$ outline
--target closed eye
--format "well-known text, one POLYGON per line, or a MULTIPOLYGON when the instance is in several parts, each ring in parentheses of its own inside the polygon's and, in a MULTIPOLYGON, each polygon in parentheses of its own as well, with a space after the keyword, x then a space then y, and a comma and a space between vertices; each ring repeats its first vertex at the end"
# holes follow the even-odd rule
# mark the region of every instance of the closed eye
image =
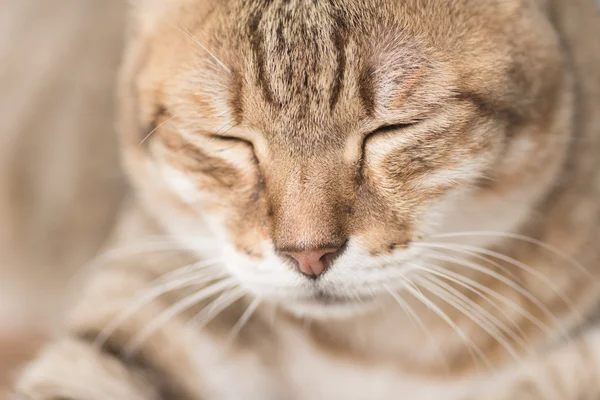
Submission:
POLYGON ((209 137, 209 141, 214 140, 224 144, 229 143, 230 145, 226 147, 214 150, 216 153, 220 153, 225 152, 239 145, 243 145, 247 147, 251 151, 252 155, 252 160, 255 165, 259 165, 259 161, 257 156, 255 150, 254 144, 248 140, 242 138, 231 136, 222 135, 214 134, 209 137))
POLYGON ((210 140, 218 140, 224 142, 238 143, 242 143, 253 147, 253 144, 247 140, 240 138, 232 136, 214 134, 210 136, 210 140))
POLYGON ((413 122, 396 124, 384 125, 376 129, 368 134, 367 137, 377 134, 385 133, 402 130, 416 125, 422 121, 418 120, 413 122))
POLYGON ((392 132, 400 131, 411 127, 418 124, 423 120, 416 120, 411 122, 406 123, 392 124, 383 125, 367 134, 364 138, 362 143, 361 154, 358 165, 358 173, 357 177, 359 182, 362 182, 364 179, 365 157, 366 147, 368 141, 375 136, 392 132))
POLYGON ((364 153, 364 147, 367 141, 373 137, 377 135, 404 130, 408 128, 412 127, 420 123, 423 120, 417 120, 410 122, 406 123, 392 124, 383 125, 367 134, 364 138, 363 143, 363 155, 364 153))
MULTIPOLYGON (((253 143, 245 139, 237 137, 216 134, 212 134, 214 135, 209 136, 209 141, 216 141, 224 144, 229 143, 233 146, 240 144, 244 145, 249 147, 253 154, 255 154, 255 151, 253 143)), ((223 151, 229 148, 225 148, 220 150, 223 151)))

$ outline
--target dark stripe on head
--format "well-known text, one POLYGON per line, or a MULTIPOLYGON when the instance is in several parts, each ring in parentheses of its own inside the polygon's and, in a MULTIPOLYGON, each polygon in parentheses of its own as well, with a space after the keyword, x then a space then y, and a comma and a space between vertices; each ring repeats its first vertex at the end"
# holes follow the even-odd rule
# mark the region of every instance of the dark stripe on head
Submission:
POLYGON ((243 107, 243 80, 241 76, 238 71, 232 69, 232 79, 230 89, 229 105, 231 109, 232 116, 235 123, 237 126, 243 122, 243 116, 244 112, 243 107))
POLYGON ((266 102, 272 104, 274 103, 274 95, 266 75, 266 61, 263 46, 263 42, 264 40, 262 32, 260 30, 260 25, 262 18, 262 11, 258 11, 251 16, 248 25, 249 36, 253 54, 256 63, 258 84, 261 88, 266 102))
POLYGON ((375 112, 375 93, 373 77, 373 71, 371 66, 366 65, 362 69, 359 76, 358 86, 359 88, 359 95, 364 108, 366 113, 369 117, 373 117, 375 112))
POLYGON ((330 109, 333 110, 337 104, 341 95, 342 90, 343 90, 347 59, 346 56, 346 47, 348 40, 348 32, 347 27, 342 15, 338 12, 334 17, 335 23, 334 29, 332 34, 332 38, 337 54, 337 70, 335 79, 330 97, 330 109))

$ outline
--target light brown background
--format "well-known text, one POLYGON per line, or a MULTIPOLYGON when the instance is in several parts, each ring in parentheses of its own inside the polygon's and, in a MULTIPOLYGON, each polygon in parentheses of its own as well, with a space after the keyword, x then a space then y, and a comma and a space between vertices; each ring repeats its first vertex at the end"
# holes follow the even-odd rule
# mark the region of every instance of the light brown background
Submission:
POLYGON ((125 13, 125 0, 0 0, 0 393, 6 387, 18 364, 37 348, 41 339, 50 335, 60 316, 66 284, 75 271, 96 253, 113 222, 125 188, 118 166, 114 128, 114 85, 121 52, 125 13))

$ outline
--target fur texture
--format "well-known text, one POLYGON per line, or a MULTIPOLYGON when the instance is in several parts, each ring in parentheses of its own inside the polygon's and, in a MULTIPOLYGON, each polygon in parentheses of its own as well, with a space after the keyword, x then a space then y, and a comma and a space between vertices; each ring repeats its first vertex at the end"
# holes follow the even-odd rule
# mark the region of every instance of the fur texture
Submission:
POLYGON ((142 238, 163 237, 124 256, 103 259, 72 314, 65 337, 52 344, 25 373, 16 390, 23 398, 266 399, 569 399, 596 399, 600 394, 597 365, 600 347, 595 318, 598 296, 600 221, 600 130, 599 11, 590 0, 460 0, 443 5, 429 0, 258 1, 141 1, 135 4, 120 89, 122 147, 126 168, 138 196, 120 225, 114 247, 132 246, 142 238), (336 248, 323 276, 305 277, 286 253, 336 248))

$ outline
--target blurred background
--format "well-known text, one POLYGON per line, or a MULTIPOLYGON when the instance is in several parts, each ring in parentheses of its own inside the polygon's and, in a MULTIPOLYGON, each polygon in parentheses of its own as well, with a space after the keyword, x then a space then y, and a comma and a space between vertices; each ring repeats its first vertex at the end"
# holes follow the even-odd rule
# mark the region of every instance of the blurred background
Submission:
POLYGON ((126 0, 0 0, 0 397, 20 364, 29 357, 58 324, 65 301, 65 288, 77 270, 97 253, 110 230, 125 192, 125 184, 120 172, 116 145, 114 89, 122 50, 126 0))

